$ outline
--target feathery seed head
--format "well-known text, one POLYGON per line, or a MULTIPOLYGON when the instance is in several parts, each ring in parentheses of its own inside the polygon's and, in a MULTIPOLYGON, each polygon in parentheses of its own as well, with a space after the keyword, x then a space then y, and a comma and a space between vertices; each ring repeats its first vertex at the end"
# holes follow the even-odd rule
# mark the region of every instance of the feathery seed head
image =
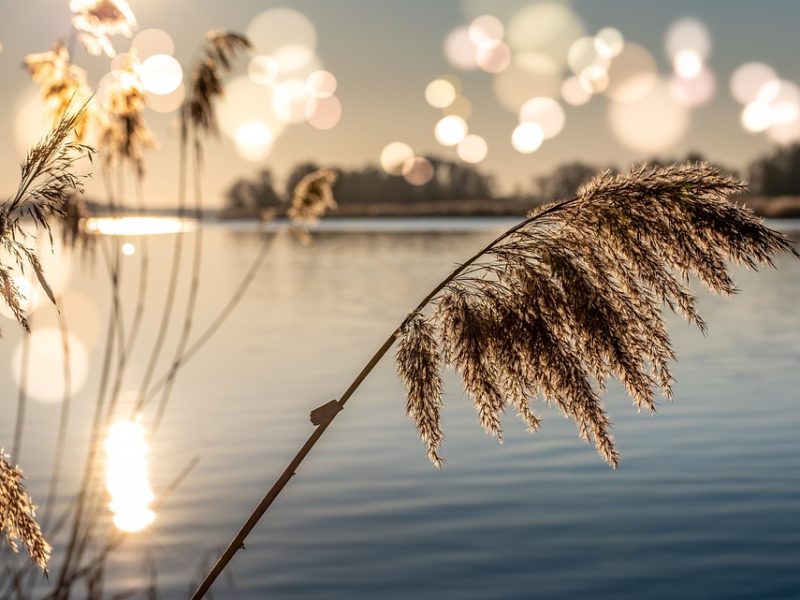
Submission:
POLYGON ((746 189, 742 183, 701 162, 662 167, 640 166, 621 176, 605 171, 580 188, 574 199, 537 207, 527 220, 506 232, 448 278, 434 301, 439 300, 435 319, 426 323, 425 337, 416 332, 422 319, 416 312, 401 330, 398 369, 409 391, 409 406, 421 404, 420 390, 425 390, 427 423, 417 422, 422 438, 428 440, 429 423, 439 423, 437 396, 432 373, 432 348, 441 347, 446 362, 455 366, 475 404, 481 425, 493 436, 501 436, 500 417, 506 404, 514 406, 531 430, 539 429, 539 420, 530 409, 530 402, 540 396, 576 422, 580 437, 593 440, 598 451, 612 467, 619 463, 608 417, 599 396, 609 378, 618 378, 638 408, 655 411, 655 390, 671 398, 670 364, 675 357, 663 318, 665 306, 705 329, 686 281, 691 274, 713 292, 727 295, 736 291, 725 262, 731 260, 753 268, 770 262, 774 253, 794 251, 786 238, 764 226, 750 211, 728 200, 746 189), (419 360, 429 368, 419 369, 419 360))
POLYGON ((40 569, 45 570, 51 554, 51 547, 44 537, 36 518, 36 508, 26 490, 23 484, 24 474, 18 466, 12 466, 8 461, 8 455, 0 449, 0 531, 5 537, 7 543, 13 552, 18 553, 18 541, 24 543, 32 560, 40 569))
POLYGON ((104 54, 109 57, 114 57, 116 53, 110 41, 110 36, 121 35, 130 38, 137 27, 136 18, 126 0, 70 0, 70 10, 73 14, 72 25, 79 34, 79 38, 88 52, 93 55, 104 54))

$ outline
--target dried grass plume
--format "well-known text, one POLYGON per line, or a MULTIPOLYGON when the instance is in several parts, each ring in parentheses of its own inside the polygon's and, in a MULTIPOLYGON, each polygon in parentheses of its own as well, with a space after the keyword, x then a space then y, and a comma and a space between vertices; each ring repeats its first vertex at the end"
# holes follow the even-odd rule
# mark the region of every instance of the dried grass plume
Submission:
POLYGON ((297 224, 315 224, 326 212, 338 208, 334 197, 333 188, 338 178, 337 172, 329 168, 320 168, 306 175, 297 183, 292 194, 291 205, 287 213, 288 217, 297 224))
POLYGON ((251 44, 247 38, 238 33, 216 30, 207 33, 206 40, 201 52, 201 58, 191 77, 187 97, 181 110, 183 135, 185 138, 191 126, 198 132, 206 134, 217 134, 217 124, 213 103, 224 94, 224 84, 222 80, 225 73, 231 70, 233 62, 239 53, 250 48, 251 44))
MULTIPOLYGON (((54 215, 62 218, 65 214, 65 204, 71 195, 83 193, 83 176, 75 173, 76 163, 85 157, 92 158, 93 149, 78 142, 74 134, 82 118, 83 107, 74 112, 63 115, 55 127, 44 139, 31 149, 22 165, 19 187, 13 196, 0 204, 0 246, 22 272, 29 267, 33 269, 41 286, 54 304, 55 299, 34 249, 26 242, 36 236, 25 228, 27 221, 49 233, 52 242, 49 217, 54 215)), ((0 264, 0 293, 24 329, 30 330, 22 307, 24 301, 12 278, 13 265, 0 264)))
POLYGON ((40 527, 35 518, 36 508, 23 485, 24 475, 20 468, 9 463, 8 458, 4 451, 0 449, 0 531, 4 535, 9 546, 13 552, 18 553, 18 541, 24 543, 33 562, 42 570, 46 570, 51 551, 51 547, 42 534, 40 527))
POLYGON ((109 57, 114 57, 116 53, 109 38, 115 35, 121 35, 130 38, 137 27, 136 18, 126 0, 71 0, 70 9, 73 14, 72 25, 79 34, 79 39, 90 54, 95 55, 104 54, 109 57))
POLYGON ((619 463, 610 421, 600 397, 609 379, 618 378, 639 410, 656 411, 656 392, 672 397, 670 365, 675 357, 663 317, 664 306, 705 330, 688 283, 691 275, 713 292, 727 296, 737 291, 727 269, 728 260, 752 268, 772 264, 772 256, 779 252, 796 252, 784 236, 765 227, 749 210, 731 203, 728 198, 745 190, 744 184, 702 163, 664 167, 641 166, 624 175, 601 174, 580 189, 575 198, 537 208, 525 221, 509 230, 454 272, 428 299, 438 306, 429 318, 415 311, 399 330, 398 370, 408 389, 408 413, 414 420, 433 463, 439 465, 441 386, 437 367, 443 362, 456 367, 476 408, 479 422, 490 435, 502 438, 501 419, 506 407, 514 408, 532 431, 541 424, 531 405, 538 397, 575 421, 580 437, 593 440, 599 454, 615 468, 619 463))

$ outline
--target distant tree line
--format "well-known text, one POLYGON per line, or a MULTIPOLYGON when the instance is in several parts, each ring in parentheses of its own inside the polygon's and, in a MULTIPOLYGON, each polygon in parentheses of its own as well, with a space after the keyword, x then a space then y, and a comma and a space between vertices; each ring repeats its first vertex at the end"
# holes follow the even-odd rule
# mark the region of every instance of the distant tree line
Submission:
MULTIPOLYGON (((400 176, 387 175, 379 166, 369 165, 360 169, 338 169, 339 177, 334 190, 335 197, 340 205, 355 204, 432 202, 451 200, 488 200, 497 198, 494 178, 473 165, 441 158, 429 156, 434 172, 433 178, 425 185, 415 187, 400 176)), ((262 169, 252 178, 240 178, 227 190, 227 203, 229 208, 237 210, 259 210, 285 207, 296 184, 307 174, 320 167, 312 161, 296 165, 288 175, 285 186, 279 190, 270 169, 262 169)), ((760 196, 800 196, 800 143, 780 148, 752 162, 744 173, 750 184, 751 193, 760 196)), ((524 199, 536 203, 573 196, 580 185, 588 181, 598 172, 606 168, 615 171, 615 167, 601 167, 581 162, 570 162, 558 166, 550 173, 533 177, 530 189, 517 192, 515 199, 524 199)), ((691 153, 678 160, 655 159, 648 161, 652 164, 705 160, 699 153, 691 153)), ((716 165, 720 170, 740 176, 738 172, 720 165, 716 165)))
MULTIPOLYGON (((338 177, 333 193, 340 205, 353 204, 432 202, 447 200, 487 199, 494 197, 494 180, 492 176, 483 173, 472 165, 430 156, 426 157, 433 166, 433 177, 428 183, 418 186, 410 184, 401 176, 388 175, 379 167, 370 165, 360 169, 337 169, 338 177)), ((271 170, 261 169, 254 178, 240 178, 227 190, 227 202, 229 207, 235 209, 265 209, 279 207, 286 204, 297 183, 306 175, 318 169, 320 165, 310 162, 296 165, 289 174, 282 192, 277 190, 271 170)))
POLYGON ((790 146, 778 148, 771 153, 758 159, 751 164, 748 170, 748 177, 752 192, 765 196, 800 196, 800 142, 790 146))

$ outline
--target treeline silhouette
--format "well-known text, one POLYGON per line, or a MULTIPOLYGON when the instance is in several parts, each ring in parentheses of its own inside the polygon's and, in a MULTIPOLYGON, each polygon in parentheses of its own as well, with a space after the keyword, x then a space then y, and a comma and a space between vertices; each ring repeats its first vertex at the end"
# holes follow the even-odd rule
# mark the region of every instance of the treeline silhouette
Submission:
MULTIPOLYGON (((378 166, 370 165, 360 169, 337 169, 338 177, 334 190, 337 201, 340 205, 357 205, 431 202, 452 200, 489 199, 495 197, 493 177, 480 171, 472 165, 436 157, 428 156, 434 175, 428 183, 418 186, 410 184, 401 176, 389 175, 378 166)), ((261 169, 254 178, 239 178, 226 192, 227 206, 233 209, 270 209, 286 205, 296 184, 306 175, 321 167, 310 161, 295 166, 289 174, 281 192, 277 191, 273 175, 269 169, 261 169)))
MULTIPOLYGON (((493 176, 470 164, 428 155, 434 174, 429 183, 419 186, 411 185, 401 176, 388 175, 379 166, 369 165, 360 169, 337 169, 339 177, 334 189, 336 199, 345 214, 357 212, 364 207, 373 207, 373 214, 383 214, 391 206, 400 206, 411 215, 415 207, 428 206, 427 214, 437 214, 430 206, 441 208, 441 213, 453 212, 460 205, 469 207, 467 212, 480 213, 482 208, 492 208, 489 212, 498 213, 498 206, 506 206, 508 213, 524 212, 526 206, 574 196, 579 186, 603 170, 617 171, 613 166, 600 166, 577 161, 561 164, 549 173, 533 177, 528 189, 518 190, 512 195, 499 195, 493 176)), ((800 216, 800 205, 782 208, 779 215, 769 210, 770 199, 777 196, 800 196, 800 143, 780 148, 757 159, 742 173, 721 165, 714 165, 724 172, 731 173, 749 180, 754 210, 773 216, 800 216)), ((288 175, 284 186, 278 186, 271 171, 266 168, 259 170, 254 177, 237 179, 226 192, 227 212, 234 216, 248 216, 269 209, 275 209, 279 212, 287 206, 293 189, 304 176, 321 166, 312 162, 304 162, 294 167, 288 175)), ((673 159, 653 159, 648 162, 657 166, 678 162, 706 160, 697 152, 673 159)))

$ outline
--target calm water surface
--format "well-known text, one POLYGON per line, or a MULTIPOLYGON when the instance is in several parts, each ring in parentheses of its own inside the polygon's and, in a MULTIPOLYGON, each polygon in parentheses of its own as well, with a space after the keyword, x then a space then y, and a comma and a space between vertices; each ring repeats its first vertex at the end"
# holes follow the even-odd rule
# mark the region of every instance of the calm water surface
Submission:
MULTIPOLYGON (((703 294, 700 305, 710 329, 707 339, 675 317, 668 318, 679 358, 674 402, 662 405, 657 416, 638 414, 616 385, 606 395, 623 459, 621 469, 612 472, 558 413, 542 407, 543 431, 530 436, 516 417, 506 417, 506 443, 501 447, 482 433, 454 375, 446 378, 445 469, 436 473, 404 412, 404 395, 390 359, 377 368, 349 403, 233 563, 232 578, 219 580, 217 597, 314 599, 391 598, 483 599, 488 598, 800 598, 800 261, 779 257, 777 271, 735 273, 741 293, 731 301, 703 294)), ((151 484, 159 493, 195 455, 201 462, 161 509, 152 527, 131 537, 112 562, 110 589, 123 590, 150 580, 143 555, 155 563, 163 598, 184 597, 208 553, 224 545, 310 431, 308 411, 340 394, 406 312, 458 262, 504 227, 500 221, 441 221, 415 225, 395 220, 365 226, 341 221, 322 229, 308 248, 280 237, 244 301, 212 343, 181 373, 162 426, 151 443, 151 484)), ((74 401, 64 492, 72 494, 80 473, 97 385, 109 296, 98 266, 74 266, 67 288, 66 319, 90 352, 91 373, 74 401)), ((248 227, 214 226, 206 231, 199 323, 209 322, 241 277, 260 244, 260 234, 248 227)), ((44 498, 60 406, 34 402, 29 406, 22 458, 35 498, 44 498)), ((173 239, 155 236, 148 243, 154 261, 145 325, 124 389, 136 391, 156 332, 173 239)), ((10 365, 20 337, 15 324, 5 320, 0 348, 1 442, 10 447, 17 389, 10 365)), ((125 259, 129 282, 123 294, 131 321, 139 254, 125 259)), ((52 327, 56 319, 48 307, 34 316, 34 327, 52 327)), ((178 336, 168 338, 163 364, 172 353, 178 336)), ((123 409, 130 410, 134 398, 123 396, 123 409)), ((56 377, 33 370, 35 377, 56 377)))

